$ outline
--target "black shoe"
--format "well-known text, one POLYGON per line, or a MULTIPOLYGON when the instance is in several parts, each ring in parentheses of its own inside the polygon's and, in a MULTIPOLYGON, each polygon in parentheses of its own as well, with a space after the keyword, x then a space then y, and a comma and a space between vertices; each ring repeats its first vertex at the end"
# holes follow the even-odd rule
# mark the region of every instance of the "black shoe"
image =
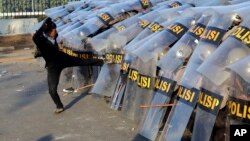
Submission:
POLYGON ((63 89, 63 92, 68 93, 73 93, 74 92, 74 88, 70 87, 70 88, 63 89))
POLYGON ((55 114, 59 114, 64 111, 64 108, 57 108, 54 112, 55 114))
POLYGON ((111 96, 104 96, 104 98, 107 104, 111 102, 112 98, 111 100, 111 96))

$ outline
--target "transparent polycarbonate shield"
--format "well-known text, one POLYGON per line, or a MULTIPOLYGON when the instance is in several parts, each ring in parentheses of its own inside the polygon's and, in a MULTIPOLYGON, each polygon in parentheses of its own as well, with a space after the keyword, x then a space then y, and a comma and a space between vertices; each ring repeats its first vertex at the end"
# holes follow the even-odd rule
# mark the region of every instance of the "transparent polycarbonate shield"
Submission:
POLYGON ((64 6, 57 6, 59 7, 55 7, 47 9, 43 12, 45 12, 45 15, 50 15, 50 14, 60 10, 64 9, 64 6))
POLYGON ((223 98, 226 101, 226 97, 222 96, 228 94, 227 89, 223 89, 223 86, 217 87, 207 79, 203 79, 201 89, 198 101, 198 107, 197 105, 195 120, 192 135, 192 141, 198 141, 200 140, 209 141, 211 137, 212 133, 217 117, 217 116, 222 105, 224 107, 226 102, 223 103, 223 98))
MULTIPOLYGON (((229 65, 225 68, 228 68, 236 73, 243 79, 247 82, 250 83, 250 62, 249 64, 250 60, 250 53, 249 55, 232 64, 229 65)), ((246 87, 245 85, 244 87, 246 87)))
POLYGON ((199 94, 199 90, 193 88, 191 89, 186 88, 182 86, 179 86, 178 92, 176 98, 176 99, 174 102, 175 106, 173 107, 172 108, 169 116, 162 132, 160 140, 163 141, 181 141, 183 135, 188 123, 192 113, 197 101, 199 94))
POLYGON ((153 10, 157 9, 161 10, 169 8, 174 8, 183 6, 189 3, 190 2, 183 0, 185 1, 179 0, 177 1, 175 0, 171 1, 166 1, 159 3, 155 6, 150 9, 153 10))
POLYGON ((65 9, 60 9, 51 13, 47 13, 49 14, 45 16, 50 17, 53 19, 61 19, 65 16, 69 14, 69 12, 65 9))
POLYGON ((74 22, 76 23, 71 22, 73 23, 68 23, 67 25, 62 27, 61 30, 59 27, 58 33, 59 37, 58 35, 57 41, 60 42, 63 40, 63 35, 64 35, 71 31, 71 30, 75 30, 73 29, 77 28, 82 25, 80 22, 74 22))
POLYGON ((230 88, 228 85, 226 80, 221 84, 219 86, 210 81, 211 80, 205 77, 203 78, 202 79, 202 83, 201 87, 205 89, 200 90, 202 91, 200 92, 207 91, 207 92, 202 95, 200 95, 199 105, 196 112, 196 117, 195 126, 194 126, 192 139, 193 141, 197 141, 201 139, 207 141, 209 141, 212 133, 213 127, 215 123, 217 115, 221 104, 223 108, 224 106, 228 96, 228 88, 230 88), (210 104, 212 105, 207 104, 207 102, 211 102, 216 104, 210 104), (205 121, 204 120, 208 121, 205 123, 201 123, 201 121, 205 121), (221 99, 218 97, 222 97, 221 99))
POLYGON ((105 59, 111 61, 107 64, 104 64, 99 75, 94 87, 92 90, 92 93, 95 93, 101 95, 108 96, 112 96, 114 90, 116 85, 116 83, 119 77, 120 73, 121 64, 123 60, 123 52, 118 48, 122 48, 120 46, 124 45, 124 41, 120 40, 115 42, 120 44, 111 44, 114 46, 108 46, 105 51, 105 59), (107 65, 109 67, 104 67, 107 65))
POLYGON ((165 49, 169 48, 169 46, 182 37, 188 30, 191 26, 191 23, 199 17, 197 13, 197 15, 191 11, 190 13, 191 15, 189 16, 181 17, 179 20, 167 27, 167 29, 162 31, 150 40, 146 42, 141 46, 134 51, 133 52, 134 55, 138 57, 145 62, 147 62, 153 56, 160 53, 161 52, 165 49))
POLYGON ((126 28, 127 27, 128 27, 132 24, 138 22, 139 18, 139 17, 143 15, 142 13, 139 13, 135 15, 130 17, 129 18, 122 21, 112 26, 118 30, 116 31, 120 31, 118 32, 125 30, 126 28))
POLYGON ((157 56, 155 56, 155 57, 148 61, 149 62, 144 62, 138 59, 137 59, 133 62, 138 62, 138 69, 137 79, 133 85, 127 85, 125 96, 128 95, 133 95, 129 97, 124 97, 124 101, 128 102, 123 104, 123 113, 127 115, 129 118, 134 120, 138 123, 142 120, 144 115, 145 115, 146 110, 147 109, 139 107, 142 105, 149 104, 153 96, 153 85, 155 80, 154 79, 156 76, 156 68, 157 56))
POLYGON ((113 26, 113 27, 101 33, 96 36, 93 37, 90 42, 93 48, 97 51, 98 51, 105 49, 109 44, 110 46, 110 43, 108 39, 108 37, 115 33, 120 32, 121 32, 131 25, 132 24, 138 21, 139 20, 138 17, 142 15, 142 13, 138 13, 140 14, 137 14, 129 18, 114 25, 113 26))
POLYGON ((109 38, 109 40, 116 40, 116 38, 124 38, 124 39, 126 42, 127 43, 134 39, 135 37, 149 25, 149 23, 153 22, 157 17, 157 13, 156 11, 153 11, 151 12, 141 16, 140 18, 139 16, 139 21, 136 23, 135 23, 128 27, 124 30, 118 33, 115 33, 112 37, 114 38, 109 38))
POLYGON ((69 11, 73 11, 80 7, 84 5, 84 1, 76 1, 72 2, 69 2, 63 7, 69 11))
POLYGON ((62 20, 57 20, 59 21, 55 21, 55 24, 59 27, 65 24, 62 20))
POLYGON ((163 1, 161 0, 133 0, 135 1, 131 1, 127 2, 129 3, 129 6, 138 11, 142 11, 147 9, 153 6, 158 4, 159 3, 163 1))
POLYGON ((136 107, 136 104, 138 103, 132 102, 136 97, 136 91, 135 91, 137 87, 138 70, 137 70, 139 66, 139 60, 133 59, 131 62, 131 66, 129 70, 129 72, 127 78, 126 90, 125 91, 123 100, 122 105, 122 112, 124 116, 132 120, 135 120, 135 113, 133 112, 134 108, 132 107, 136 107))
POLYGON ((68 44, 77 50, 81 49, 83 45, 82 46, 82 41, 86 39, 88 36, 92 36, 98 33, 99 30, 103 27, 107 26, 111 26, 113 21, 117 21, 117 22, 134 15, 136 13, 130 13, 126 12, 128 13, 122 13, 120 16, 119 14, 117 19, 113 18, 112 17, 111 15, 107 13, 102 13, 98 18, 98 16, 87 20, 83 25, 76 29, 75 29, 67 34, 66 34, 64 38, 65 38, 68 44), (107 19, 105 18, 110 17, 106 20, 104 23, 102 17, 103 18, 107 19), (101 19, 100 17, 101 15, 101 19), (105 23, 106 22, 106 25, 105 23))
POLYGON ((116 84, 112 97, 111 104, 110 108, 116 110, 117 110, 121 107, 121 103, 123 96, 124 93, 126 88, 126 78, 128 78, 120 75, 116 83, 116 84))
POLYGON ((131 42, 130 42, 125 46, 124 47, 124 51, 125 49, 126 53, 131 55, 134 50, 138 48, 147 41, 151 39, 153 38, 151 37, 153 37, 160 33, 161 32, 156 32, 154 33, 153 33, 149 35, 143 39, 140 40, 136 42, 135 43, 133 39, 131 42))
POLYGON ((214 123, 215 125, 217 115, 219 111, 220 107, 220 105, 224 106, 226 102, 225 103, 228 93, 227 86, 226 82, 224 82, 218 86, 205 77, 203 79, 202 77, 202 82, 201 87, 202 87, 199 101, 199 105, 196 112, 195 122, 193 130, 192 141, 197 141, 203 139, 201 140, 209 141, 212 134, 214 123), (201 122, 205 120, 208 122, 204 123, 201 122), (213 104, 207 104, 207 102, 211 102, 213 104))
POLYGON ((212 0, 208 1, 204 0, 195 0, 193 1, 194 5, 198 6, 196 7, 201 6, 201 7, 204 6, 214 6, 223 5, 227 5, 227 3, 228 5, 227 0, 212 0))
POLYGON ((160 128, 161 128, 162 124, 164 118, 168 107, 161 106, 161 105, 169 103, 176 85, 176 82, 165 77, 168 77, 164 74, 162 74, 155 80, 155 84, 154 89, 153 96, 152 100, 148 103, 147 111, 140 123, 138 130, 138 134, 135 139, 138 139, 145 138, 152 141, 156 139, 160 128), (156 106, 159 105, 158 107, 156 106))
POLYGON ((106 27, 106 28, 116 23, 129 17, 130 16, 132 16, 136 13, 126 11, 126 8, 122 9, 120 8, 123 7, 128 7, 127 3, 125 1, 124 3, 114 4, 109 7, 105 8, 104 10, 100 10, 97 14, 97 15, 85 21, 83 25, 77 28, 65 35, 64 36, 65 39, 68 45, 66 46, 70 46, 70 47, 80 51, 83 47, 82 41, 88 37, 89 36, 94 34, 100 30, 101 28, 106 27))
POLYGON ((85 20, 93 17, 95 16, 97 11, 84 11, 84 13, 82 13, 79 15, 75 17, 75 18, 83 23, 84 23, 85 20), (91 14, 92 16, 92 17, 90 16, 91 14))
POLYGON ((100 74, 99 72, 98 78, 94 86, 91 91, 91 93, 93 93, 105 96, 112 96, 113 92, 113 91, 115 88, 115 83, 118 79, 120 70, 120 65, 118 64, 104 64, 101 69, 100 74))
POLYGON ((78 20, 76 17, 79 15, 85 15, 83 14, 87 13, 91 11, 87 11, 84 9, 76 9, 76 10, 69 14, 63 18, 63 21, 67 23, 68 22, 78 20))
POLYGON ((175 17, 176 18, 178 9, 179 10, 182 10, 188 7, 190 7, 190 5, 184 5, 186 6, 182 6, 179 8, 171 8, 170 10, 168 6, 168 8, 163 10, 159 10, 157 9, 144 15, 139 18, 141 20, 136 24, 134 24, 127 28, 127 29, 120 33, 115 35, 114 37, 120 38, 124 38, 129 44, 126 46, 129 46, 135 43, 136 43, 143 38, 144 38, 152 33, 160 31, 163 27, 159 24, 161 21, 170 20, 175 17), (153 23, 154 19, 155 20, 157 19, 157 21, 153 23), (160 18, 156 18, 160 16, 162 17, 160 18), (140 32, 145 31, 142 33, 140 32))
POLYGON ((78 67, 73 67, 72 80, 71 79, 72 83, 72 86, 75 90, 75 92, 86 92, 88 91, 90 87, 84 88, 84 86, 87 86, 92 84, 93 82, 92 80, 93 70, 91 66, 80 66, 78 67))
POLYGON ((179 68, 186 62, 187 62, 190 56, 197 45, 200 39, 201 34, 205 31, 206 26, 209 21, 210 17, 210 15, 202 15, 195 25, 193 25, 187 33, 172 47, 171 48, 166 55, 164 55, 158 63, 157 65, 162 69, 168 72, 174 72, 179 68))
MULTIPOLYGON (((72 22, 68 22, 70 23, 64 23, 63 25, 59 26, 57 24, 57 32, 59 33, 63 30, 69 26, 73 25, 72 24, 72 22)), ((74 24, 74 23, 73 22, 73 24, 74 24)))
POLYGON ((177 19, 180 14, 178 11, 181 10, 188 8, 186 7, 191 7, 188 5, 186 6, 182 6, 177 8, 173 8, 164 10, 164 12, 159 12, 160 16, 159 18, 158 18, 150 24, 131 41, 127 44, 124 48, 126 51, 131 52, 140 45, 147 40, 144 40, 144 41, 141 40, 145 39, 145 38, 154 33, 162 31, 164 28, 165 27, 175 21, 173 20, 176 19, 177 19), (142 41, 141 43, 139 41, 142 41))
MULTIPOLYGON (((139 134, 142 136, 151 140, 155 140, 163 119, 165 115, 167 108, 163 107, 159 107, 161 108, 150 108, 144 120, 141 124, 141 126, 139 130, 139 134)), ((149 104, 153 105, 168 104, 170 100, 172 93, 174 90, 176 82, 170 79, 176 79, 178 82, 178 78, 174 78, 172 74, 170 73, 164 73, 160 80, 155 82, 157 82, 158 86, 156 87, 160 90, 156 92, 154 93, 154 97, 151 103, 149 104), (167 91, 165 90, 166 88, 166 87, 170 88, 167 91), (161 89, 164 89, 164 93, 161 89), (164 84, 165 86, 162 85, 164 84)), ((200 23, 195 25, 190 29, 193 34, 192 33, 193 36, 190 35, 191 33, 188 33, 181 38, 167 53, 171 54, 171 50, 174 48, 178 48, 179 42, 185 44, 185 41, 188 45, 192 45, 191 44, 187 42, 192 41, 194 44, 198 37, 199 39, 199 34, 195 35, 194 34, 193 30, 198 29, 203 29, 204 32, 205 25, 208 23, 209 17, 204 16, 199 19, 197 23, 200 23)), ((163 69, 166 67, 162 67, 162 68, 164 72, 168 72, 168 71, 163 69)))
POLYGON ((124 58, 124 60, 121 66, 120 75, 116 84, 116 86, 113 93, 112 99, 111 108, 117 110, 121 107, 123 99, 127 84, 128 76, 130 68, 131 62, 133 59, 133 57, 127 54, 126 54, 124 58))
MULTIPOLYGON (((195 99, 193 102, 194 102, 192 106, 184 104, 183 105, 183 101, 181 101, 180 100, 184 98, 186 100, 190 98, 191 97, 187 95, 189 94, 193 91, 192 89, 196 88, 200 88, 196 86, 200 84, 198 83, 199 84, 190 85, 187 81, 187 84, 180 86, 179 90, 177 94, 177 98, 178 96, 182 97, 180 99, 176 101, 177 103, 176 109, 172 109, 167 122, 165 126, 164 134, 162 136, 162 140, 181 140, 182 137, 188 122, 193 111, 194 106, 196 103, 195 99), (181 104, 181 107, 179 107, 179 104, 181 104), (181 110, 182 108, 183 112, 181 112, 180 108, 181 110), (182 91, 185 90, 187 91, 182 91), (191 88, 191 92, 190 90, 191 88)), ((212 18, 209 22, 208 27, 209 25, 209 24, 213 23, 214 17, 212 17, 212 18)), ((167 72, 170 72, 176 70, 174 69, 176 68, 167 70, 167 72)), ((188 77, 190 78, 189 81, 192 81, 193 78, 192 77, 188 77)), ((188 65, 184 74, 185 76, 186 71, 187 71, 188 65)), ((196 47, 196 49, 198 48, 200 44, 196 47)), ((204 35, 206 32, 206 31, 202 34, 204 35)), ((193 60, 189 60, 189 62, 191 61, 193 60)), ((183 78, 182 76, 181 81, 183 78)), ((201 38, 203 38, 202 35, 201 38)), ((168 67, 165 68, 168 69, 168 67)))
POLYGON ((229 77, 231 81, 229 89, 229 93, 230 95, 227 104, 227 110, 228 114, 226 124, 226 141, 230 141, 230 129, 231 125, 250 125, 250 121, 247 117, 247 107, 249 107, 250 99, 250 79, 249 71, 248 71, 250 67, 249 65, 250 57, 248 56, 247 56, 234 63, 229 65, 226 67, 228 72, 230 73, 230 77, 229 77))
POLYGON ((232 22, 230 18, 226 15, 221 15, 217 13, 214 13, 204 33, 202 34, 201 39, 198 45, 195 49, 191 57, 190 58, 185 71, 179 83, 180 84, 191 88, 192 87, 199 88, 201 84, 201 79, 202 79, 201 75, 195 70, 207 59, 207 57, 211 54, 216 50, 220 43, 227 29, 231 26, 232 22), (212 37, 212 33, 213 31, 213 35, 212 37), (213 36, 216 35, 218 36, 213 36))
POLYGON ((231 4, 237 4, 248 1, 249 0, 233 0, 228 2, 231 4))
POLYGON ((224 70, 227 65, 231 64, 244 57, 250 54, 250 50, 248 42, 249 31, 250 23, 249 25, 250 17, 248 17, 239 25, 231 35, 231 36, 227 38, 213 54, 197 69, 197 71, 209 79, 214 83, 217 85, 220 85, 230 76, 228 72, 224 70))

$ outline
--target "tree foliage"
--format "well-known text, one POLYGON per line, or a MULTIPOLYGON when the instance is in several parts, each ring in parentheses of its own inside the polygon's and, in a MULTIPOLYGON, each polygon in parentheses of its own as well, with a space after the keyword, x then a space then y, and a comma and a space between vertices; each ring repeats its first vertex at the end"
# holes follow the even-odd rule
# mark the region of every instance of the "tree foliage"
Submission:
POLYGON ((30 12, 35 11, 33 12, 40 11, 44 11, 45 9, 57 6, 63 5, 70 1, 75 1, 73 0, 0 0, 0 12, 8 12, 6 13, 13 12, 30 12))

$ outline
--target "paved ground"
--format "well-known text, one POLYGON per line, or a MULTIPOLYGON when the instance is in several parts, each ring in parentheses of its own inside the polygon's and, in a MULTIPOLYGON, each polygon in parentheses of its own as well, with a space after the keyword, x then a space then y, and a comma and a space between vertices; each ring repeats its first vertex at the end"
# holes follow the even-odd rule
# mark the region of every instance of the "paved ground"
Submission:
POLYGON ((45 69, 31 56, 32 49, 22 49, 8 52, 0 52, 0 131, 0 141, 50 141, 54 140, 71 141, 130 141, 134 136, 136 132, 131 129, 134 127, 134 123, 122 117, 120 112, 111 110, 104 100, 82 92, 70 95, 63 96, 61 83, 59 87, 59 92, 64 103, 67 109, 65 112, 59 115, 54 115, 53 112, 55 106, 49 96, 47 89, 46 74, 45 69))

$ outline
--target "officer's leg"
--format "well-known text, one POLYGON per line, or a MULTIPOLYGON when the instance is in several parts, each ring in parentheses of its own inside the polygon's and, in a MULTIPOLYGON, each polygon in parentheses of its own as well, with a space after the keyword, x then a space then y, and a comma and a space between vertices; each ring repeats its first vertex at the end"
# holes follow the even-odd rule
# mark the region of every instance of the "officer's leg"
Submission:
POLYGON ((102 61, 104 60, 98 59, 82 59, 75 57, 70 56, 66 54, 61 57, 61 62, 63 62, 64 67, 68 67, 81 66, 102 66, 104 62, 102 61))

